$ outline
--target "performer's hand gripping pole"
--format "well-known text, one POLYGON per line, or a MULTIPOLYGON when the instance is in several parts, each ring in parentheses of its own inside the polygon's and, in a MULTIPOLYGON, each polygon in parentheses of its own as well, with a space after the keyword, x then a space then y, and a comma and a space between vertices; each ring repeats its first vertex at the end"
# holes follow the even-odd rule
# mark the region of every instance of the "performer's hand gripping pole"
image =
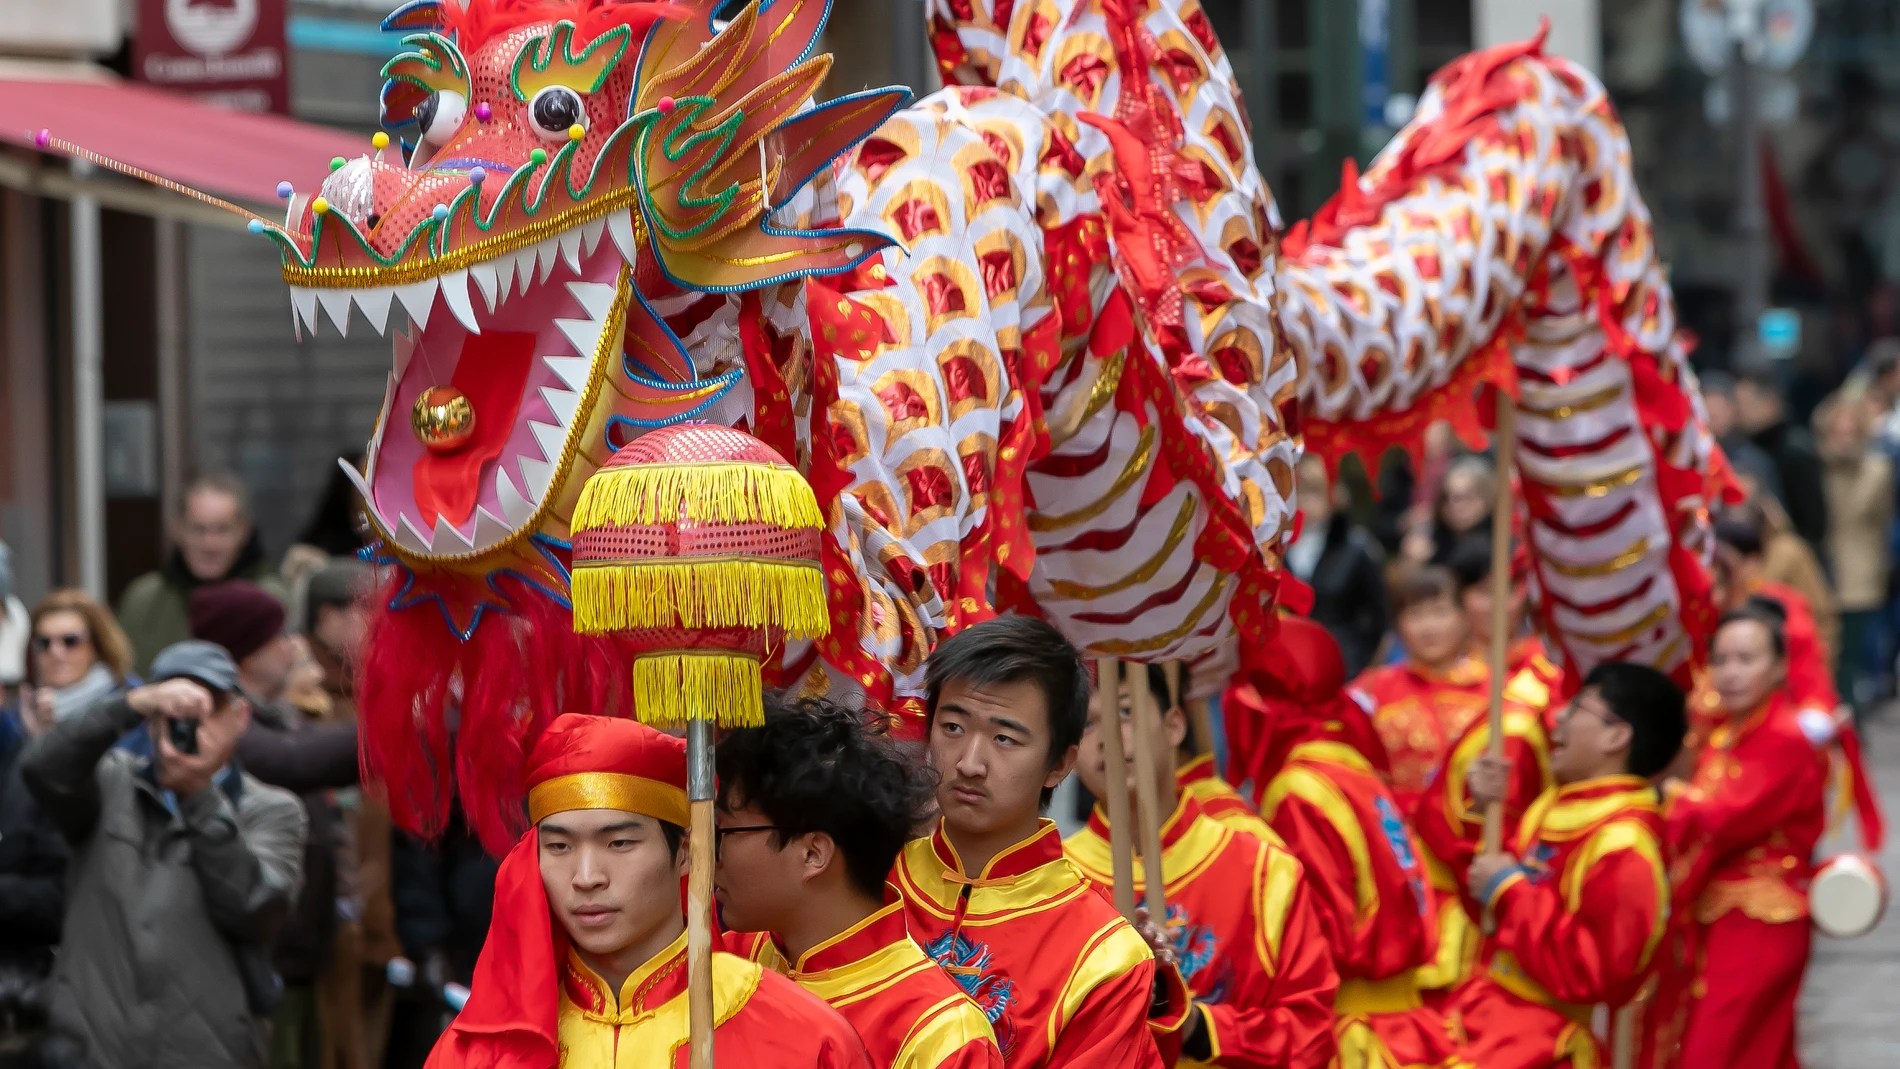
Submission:
POLYGON ((690 865, 688 885, 688 961, 690 1052, 690 1069, 714 1069, 714 1014, 712 992, 712 904, 717 832, 714 817, 713 720, 699 719, 687 724, 688 756, 688 796, 690 807, 690 865))
POLYGON ((1120 724, 1120 665, 1114 659, 1102 659, 1097 662, 1097 679, 1095 709, 1095 727, 1100 736, 1105 762, 1106 798, 1102 800, 1109 813, 1114 899, 1117 910, 1125 917, 1132 919, 1135 912, 1133 884, 1132 839, 1133 824, 1128 797, 1122 786, 1126 783, 1128 767, 1120 724))

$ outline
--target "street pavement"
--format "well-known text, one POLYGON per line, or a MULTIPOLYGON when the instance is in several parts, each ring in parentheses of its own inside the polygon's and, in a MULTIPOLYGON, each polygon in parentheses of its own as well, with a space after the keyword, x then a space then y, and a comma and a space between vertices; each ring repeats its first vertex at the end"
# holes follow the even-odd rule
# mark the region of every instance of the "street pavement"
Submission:
MULTIPOLYGON (((1891 907, 1878 928, 1867 936, 1846 942, 1817 935, 1802 999, 1799 1040, 1804 1069, 1862 1069, 1866 1067, 1900 1067, 1900 915, 1891 907)), ((1900 817, 1900 709, 1890 705, 1863 729, 1868 758, 1890 824, 1900 817)), ((1882 852, 1882 868, 1891 880, 1900 878, 1900 845, 1891 833, 1882 852)), ((1850 821, 1849 835, 1830 841, 1822 854, 1859 846, 1850 821)))

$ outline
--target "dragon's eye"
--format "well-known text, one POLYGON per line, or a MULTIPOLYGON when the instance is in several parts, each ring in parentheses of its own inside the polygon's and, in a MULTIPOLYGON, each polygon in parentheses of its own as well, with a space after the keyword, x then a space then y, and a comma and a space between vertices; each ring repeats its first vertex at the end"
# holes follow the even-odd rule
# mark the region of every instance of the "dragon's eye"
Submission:
POLYGON ((440 90, 433 93, 415 108, 415 116, 420 128, 422 140, 436 147, 444 146, 462 125, 467 109, 466 101, 461 93, 451 90, 440 90))
POLYGON ((544 88, 536 93, 529 105, 529 115, 536 133, 546 140, 562 140, 568 138, 570 129, 577 124, 586 127, 587 114, 580 97, 574 90, 558 85, 544 88))

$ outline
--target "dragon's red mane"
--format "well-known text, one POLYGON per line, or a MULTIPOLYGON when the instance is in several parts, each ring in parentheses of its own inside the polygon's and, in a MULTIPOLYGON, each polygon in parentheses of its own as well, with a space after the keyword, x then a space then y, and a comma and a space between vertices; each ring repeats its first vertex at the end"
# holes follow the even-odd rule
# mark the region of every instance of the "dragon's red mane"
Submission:
POLYGON ((444 31, 452 33, 463 53, 473 52, 489 41, 520 27, 543 22, 570 21, 576 25, 575 45, 583 45, 619 26, 629 26, 637 38, 661 19, 689 17, 690 11, 676 4, 630 0, 448 0, 440 7, 444 31))

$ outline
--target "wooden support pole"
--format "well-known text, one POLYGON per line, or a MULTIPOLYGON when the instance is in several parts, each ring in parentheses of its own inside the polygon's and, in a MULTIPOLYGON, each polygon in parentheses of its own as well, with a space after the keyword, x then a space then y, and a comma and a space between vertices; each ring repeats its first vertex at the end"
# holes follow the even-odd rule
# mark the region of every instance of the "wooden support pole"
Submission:
MULTIPOLYGON (((1504 759, 1503 700, 1506 681, 1509 624, 1511 539, 1513 509, 1512 482, 1515 442, 1515 409, 1508 393, 1500 387, 1497 391, 1496 429, 1493 437, 1496 447, 1495 490, 1493 506, 1490 585, 1492 598, 1489 658, 1490 684, 1486 756, 1494 761, 1504 759)), ((1483 851, 1490 854, 1502 849, 1503 823, 1503 800, 1495 800, 1484 810, 1483 851)))
POLYGON ((714 814, 713 721, 696 719, 688 725, 690 830, 687 926, 690 1069, 714 1069, 714 1035, 715 1023, 712 990, 712 908, 716 834, 714 814))
POLYGON ((1145 901, 1151 922, 1160 928, 1166 921, 1164 868, 1162 864, 1160 828, 1168 815, 1162 808, 1159 783, 1164 768, 1172 781, 1173 762, 1162 764, 1162 755, 1155 752, 1152 731, 1162 716, 1149 685, 1148 665, 1131 662, 1127 677, 1133 716, 1132 730, 1138 816, 1138 842, 1143 865, 1145 901))
POLYGON ((1128 764, 1122 743, 1119 695, 1120 665, 1114 659, 1102 659, 1097 662, 1097 683, 1095 707, 1096 729, 1100 735, 1105 758, 1106 798, 1101 801, 1108 807, 1114 886, 1114 900, 1117 910, 1126 918, 1133 919, 1135 912, 1132 851, 1133 820, 1126 791, 1121 787, 1126 783, 1128 764))

